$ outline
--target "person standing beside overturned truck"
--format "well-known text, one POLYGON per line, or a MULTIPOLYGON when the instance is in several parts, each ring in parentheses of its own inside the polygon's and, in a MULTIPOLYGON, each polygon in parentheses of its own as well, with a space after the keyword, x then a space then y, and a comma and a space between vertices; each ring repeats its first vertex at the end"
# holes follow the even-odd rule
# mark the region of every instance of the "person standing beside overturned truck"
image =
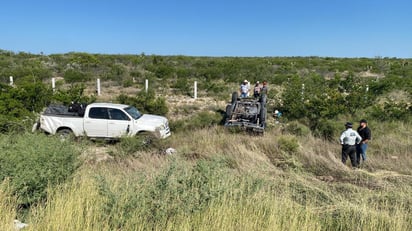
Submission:
POLYGON ((262 87, 260 91, 260 94, 261 96, 266 95, 268 94, 268 90, 267 81, 263 81, 262 83, 262 87))
POLYGON ((241 98, 245 98, 248 97, 249 91, 248 81, 246 80, 244 80, 240 86, 240 96, 241 98))
POLYGON ((360 162, 360 161, 362 157, 363 162, 366 161, 366 151, 368 147, 368 142, 371 138, 371 132, 368 126, 367 127, 367 122, 365 119, 361 119, 363 120, 360 120, 360 124, 357 130, 358 134, 362 137, 361 143, 357 145, 357 162, 359 166, 360 162))
POLYGON ((358 162, 356 158, 356 145, 360 143, 362 139, 362 138, 358 133, 358 132, 352 129, 353 125, 349 122, 348 121, 345 125, 346 130, 342 132, 341 136, 340 137, 340 142, 342 146, 342 164, 346 164, 347 157, 349 156, 353 168, 357 168, 358 166, 358 162))
POLYGON ((259 98, 260 96, 261 87, 260 86, 260 82, 258 81, 257 80, 254 87, 253 96, 254 94, 254 98, 259 98))

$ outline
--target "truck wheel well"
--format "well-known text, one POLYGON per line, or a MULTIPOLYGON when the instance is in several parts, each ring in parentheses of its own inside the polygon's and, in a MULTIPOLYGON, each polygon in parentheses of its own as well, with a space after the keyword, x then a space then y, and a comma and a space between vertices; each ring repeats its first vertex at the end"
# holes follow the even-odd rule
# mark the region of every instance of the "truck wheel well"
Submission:
POLYGON ((63 127, 59 128, 56 132, 56 136, 57 134, 59 138, 60 136, 60 139, 64 141, 67 140, 71 140, 75 138, 73 131, 69 128, 65 127, 63 127))
POLYGON ((63 130, 68 130, 73 133, 72 129, 68 127, 59 127, 56 131, 56 133, 58 133, 62 131, 63 130))

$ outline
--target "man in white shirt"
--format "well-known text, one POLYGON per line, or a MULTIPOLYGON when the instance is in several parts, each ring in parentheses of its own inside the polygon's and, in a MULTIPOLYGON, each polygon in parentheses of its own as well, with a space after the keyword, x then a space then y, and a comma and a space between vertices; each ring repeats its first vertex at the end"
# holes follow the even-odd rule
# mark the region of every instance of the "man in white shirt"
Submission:
POLYGON ((245 79, 243 83, 242 83, 240 87, 240 91, 241 95, 240 96, 241 98, 245 98, 248 97, 250 87, 248 85, 248 81, 246 80, 245 79))
POLYGON ((345 125, 346 129, 347 130, 343 131, 340 137, 340 142, 342 146, 342 160, 343 164, 346 164, 347 157, 349 156, 351 161, 352 167, 356 168, 357 167, 358 167, 356 156, 356 144, 358 144, 361 142, 362 138, 358 133, 358 132, 352 129, 353 125, 349 122, 348 121, 345 125))

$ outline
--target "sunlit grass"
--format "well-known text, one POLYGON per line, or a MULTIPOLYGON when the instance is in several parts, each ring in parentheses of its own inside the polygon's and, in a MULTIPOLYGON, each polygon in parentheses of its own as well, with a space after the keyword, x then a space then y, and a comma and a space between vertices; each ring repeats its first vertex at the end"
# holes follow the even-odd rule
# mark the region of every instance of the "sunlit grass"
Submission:
MULTIPOLYGON (((253 136, 243 133, 232 133, 219 127, 174 134, 163 146, 176 148, 177 154, 165 155, 159 150, 137 151, 129 156, 120 155, 102 162, 89 161, 81 167, 71 181, 49 189, 47 200, 31 208, 22 218, 30 225, 25 230, 300 230, 412 230, 412 177, 410 173, 411 163, 409 154, 411 142, 408 138, 392 132, 384 136, 377 134, 368 150, 370 162, 361 170, 353 170, 340 162, 340 148, 339 144, 318 139, 311 136, 295 137, 289 134, 283 134, 275 127, 263 136, 253 136), (381 144, 386 139, 386 150, 395 150, 402 162, 396 170, 394 159, 388 158, 381 144)), ((8 192, 5 181, 0 189, 0 230, 13 230, 12 220, 19 216, 15 206, 16 200, 8 192)), ((116 145, 103 148, 109 153, 116 152, 116 145)), ((89 149, 85 155, 92 159, 93 152, 89 149)), ((410 125, 402 123, 403 129, 411 129, 410 125)))
POLYGON ((15 197, 11 195, 10 185, 8 180, 5 180, 4 182, 0 184, 0 230, 14 230, 14 225, 13 221, 17 218, 17 211, 15 206, 17 201, 15 197))

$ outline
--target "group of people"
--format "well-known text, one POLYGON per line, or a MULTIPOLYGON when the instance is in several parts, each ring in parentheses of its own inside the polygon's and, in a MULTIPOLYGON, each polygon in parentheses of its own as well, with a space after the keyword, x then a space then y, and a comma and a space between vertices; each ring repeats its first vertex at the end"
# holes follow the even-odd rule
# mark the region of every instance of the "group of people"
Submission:
POLYGON ((348 157, 349 157, 353 168, 358 168, 360 165, 360 161, 366 161, 366 151, 368 147, 368 143, 371 138, 371 131, 369 128, 366 119, 359 120, 359 126, 356 131, 352 129, 353 125, 352 123, 348 122, 345 125, 346 130, 342 132, 340 138, 340 142, 342 146, 342 162, 345 164, 348 157))
MULTIPOLYGON (((263 81, 261 85, 259 81, 256 81, 255 85, 253 89, 253 97, 257 98, 261 96, 263 94, 267 94, 268 89, 267 86, 267 81, 263 81)), ((248 80, 244 80, 240 86, 240 97, 243 98, 250 97, 251 86, 249 81, 248 80)))

